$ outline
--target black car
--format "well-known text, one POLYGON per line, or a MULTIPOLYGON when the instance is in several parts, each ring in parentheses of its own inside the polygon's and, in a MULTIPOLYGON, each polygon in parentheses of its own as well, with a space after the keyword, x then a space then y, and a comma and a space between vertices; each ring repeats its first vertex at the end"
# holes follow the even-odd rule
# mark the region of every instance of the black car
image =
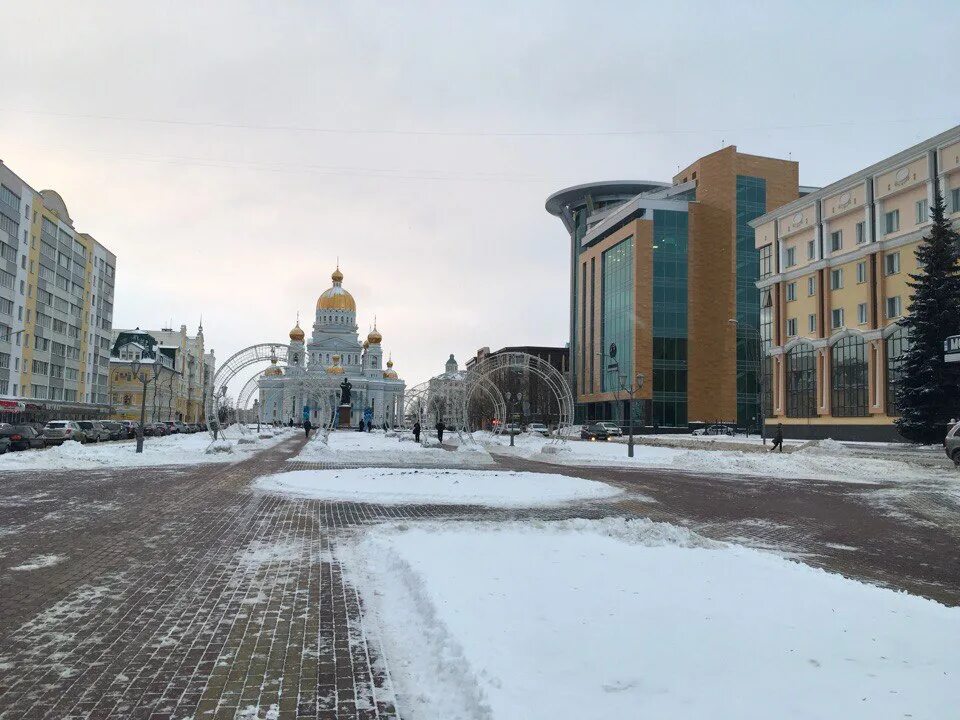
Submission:
POLYGON ((0 436, 8 438, 10 442, 10 449, 17 450, 24 450, 34 448, 43 448, 46 444, 43 436, 38 433, 31 425, 14 425, 0 430, 0 436))
POLYGON ((583 426, 581 430, 580 436, 582 440, 599 441, 606 441, 610 435, 608 431, 602 424, 590 424, 592 425, 583 426))
POLYGON ((102 424, 109 433, 109 440, 113 441, 116 440, 126 439, 126 429, 120 422, 112 421, 102 421, 102 424))

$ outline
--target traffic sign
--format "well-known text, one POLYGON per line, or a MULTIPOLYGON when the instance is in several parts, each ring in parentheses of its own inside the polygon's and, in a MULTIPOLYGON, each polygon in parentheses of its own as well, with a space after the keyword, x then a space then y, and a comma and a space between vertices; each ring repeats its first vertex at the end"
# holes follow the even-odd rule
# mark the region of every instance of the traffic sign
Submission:
POLYGON ((944 358, 945 362, 960 362, 960 335, 954 335, 946 338, 944 342, 944 358))

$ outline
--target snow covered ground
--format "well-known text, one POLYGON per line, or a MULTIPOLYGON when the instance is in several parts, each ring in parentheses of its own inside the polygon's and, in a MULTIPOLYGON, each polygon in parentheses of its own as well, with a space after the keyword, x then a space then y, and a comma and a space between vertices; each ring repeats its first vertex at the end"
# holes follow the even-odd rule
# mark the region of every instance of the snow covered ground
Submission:
MULTIPOLYGON (((455 466, 480 467, 494 462, 480 445, 471 445, 454 451, 438 447, 427 447, 408 439, 387 435, 380 431, 365 433, 347 430, 330 432, 327 445, 323 443, 314 435, 297 456, 290 458, 290 462, 327 462, 369 466, 396 465, 436 466, 440 467, 455 466)), ((451 445, 456 442, 456 435, 448 439, 451 445)))
POLYGON ((830 440, 820 441, 819 445, 801 448, 791 453, 744 452, 732 450, 670 448, 635 444, 633 458, 628 458, 626 445, 618 442, 569 441, 558 446, 566 449, 549 454, 543 449, 551 445, 546 438, 524 434, 515 438, 515 447, 510 449, 508 438, 476 433, 475 437, 493 451, 513 454, 542 462, 573 466, 630 467, 660 467, 683 471, 724 475, 742 475, 788 480, 835 480, 872 484, 883 481, 932 482, 960 490, 960 475, 951 470, 934 468, 917 462, 910 462, 906 454, 903 460, 891 459, 890 455, 874 458, 857 454, 844 444, 830 440))
POLYGON ((41 450, 10 452, 0 456, 0 472, 20 470, 50 470, 95 469, 118 467, 140 467, 235 462, 248 457, 249 453, 275 444, 290 436, 291 430, 283 429, 277 431, 265 429, 264 434, 274 434, 269 438, 259 439, 255 431, 248 436, 256 442, 241 444, 236 443, 236 433, 231 434, 233 439, 219 442, 229 444, 230 451, 206 453, 212 442, 208 433, 178 434, 161 437, 146 437, 142 454, 136 454, 136 440, 81 445, 73 441, 41 450))
POLYGON ((368 620, 382 636, 401 714, 414 720, 460 718, 580 720, 584 718, 760 719, 779 718, 927 718, 947 718, 960 704, 960 611, 925 599, 864 584, 755 550, 713 543, 675 526, 643 520, 606 519, 540 523, 433 523, 377 528, 336 549, 352 581, 361 591, 368 620))
POLYGON ((386 504, 429 504, 482 505, 492 507, 539 507, 577 500, 581 501, 605 498, 620 494, 620 490, 604 483, 554 474, 480 470, 448 470, 387 468, 347 468, 332 470, 303 470, 276 474, 256 479, 254 487, 268 492, 307 498, 386 504))

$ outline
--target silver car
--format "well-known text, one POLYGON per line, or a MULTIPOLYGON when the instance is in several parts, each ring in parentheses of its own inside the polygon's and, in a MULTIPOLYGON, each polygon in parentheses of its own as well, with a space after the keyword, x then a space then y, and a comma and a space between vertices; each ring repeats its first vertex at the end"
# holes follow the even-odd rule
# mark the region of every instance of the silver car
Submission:
POLYGON ((89 442, 109 441, 111 432, 98 421, 76 421, 85 434, 89 442))
POLYGON ((66 420, 59 420, 55 421, 50 421, 45 425, 43 433, 47 445, 59 445, 66 441, 77 441, 83 443, 87 441, 86 433, 82 430, 76 421, 66 420))
POLYGON ((943 441, 945 453, 954 463, 958 467, 960 467, 960 422, 956 422, 947 433, 943 441))

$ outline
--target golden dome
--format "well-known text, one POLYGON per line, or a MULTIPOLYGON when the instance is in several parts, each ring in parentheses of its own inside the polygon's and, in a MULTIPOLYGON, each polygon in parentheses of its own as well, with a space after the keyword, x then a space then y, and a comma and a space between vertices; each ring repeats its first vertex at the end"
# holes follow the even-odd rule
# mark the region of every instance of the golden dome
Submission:
POLYGON ((302 342, 305 337, 305 333, 299 325, 298 321, 294 328, 290 331, 289 336, 292 341, 298 342, 302 342))
POLYGON ((369 348, 369 344, 370 344, 368 340, 365 340, 363 343, 363 349, 366 350, 369 348))
POLYGON ((394 364, 392 360, 392 358, 389 358, 386 364, 387 366, 387 368, 392 368, 394 364))
POLYGON ((271 356, 271 367, 269 367, 264 371, 264 375, 269 377, 282 375, 282 369, 277 366, 278 358, 275 356, 271 356))
POLYGON ((327 369, 327 374, 336 374, 334 375, 344 374, 344 370, 340 363, 341 358, 340 355, 333 355, 332 357, 333 365, 327 369))
POLYGON ((332 275, 333 286, 322 293, 317 302, 316 307, 319 310, 332 310, 356 312, 356 305, 354 299, 350 293, 342 287, 343 274, 337 268, 332 275))
POLYGON ((368 335, 367 339, 369 343, 375 345, 379 345, 382 340, 382 336, 377 329, 375 325, 374 328, 368 335))

